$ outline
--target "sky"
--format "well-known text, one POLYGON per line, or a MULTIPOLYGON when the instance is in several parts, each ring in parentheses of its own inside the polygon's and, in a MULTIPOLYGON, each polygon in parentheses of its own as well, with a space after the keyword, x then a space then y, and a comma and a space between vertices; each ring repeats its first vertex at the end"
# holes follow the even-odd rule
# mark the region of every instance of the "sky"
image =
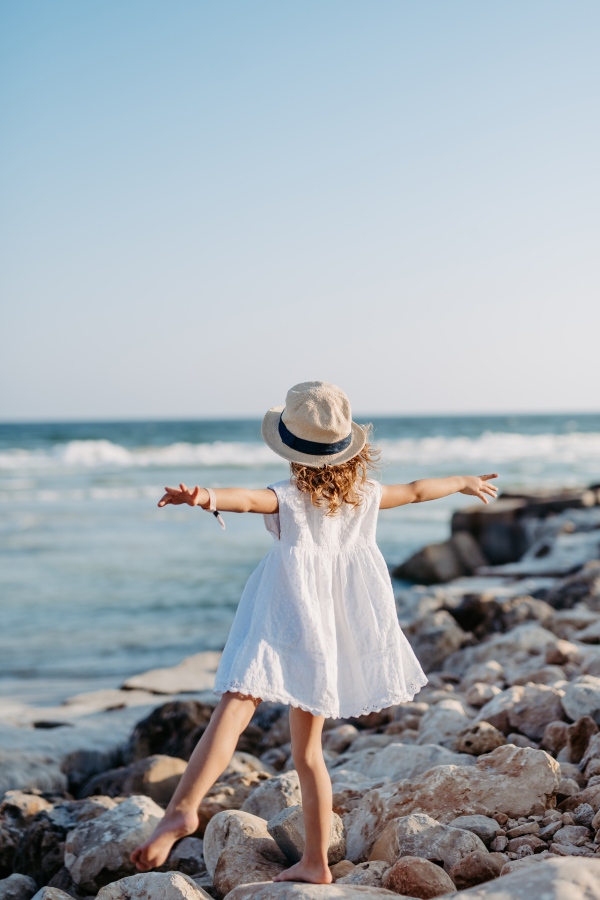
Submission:
POLYGON ((343 386, 356 410, 374 414, 600 411, 599 337, 600 333, 600 4, 595 0, 452 0, 89 0, 0 0, 0 291, 0 421, 253 416, 284 402, 287 389, 298 381, 323 379, 343 386))

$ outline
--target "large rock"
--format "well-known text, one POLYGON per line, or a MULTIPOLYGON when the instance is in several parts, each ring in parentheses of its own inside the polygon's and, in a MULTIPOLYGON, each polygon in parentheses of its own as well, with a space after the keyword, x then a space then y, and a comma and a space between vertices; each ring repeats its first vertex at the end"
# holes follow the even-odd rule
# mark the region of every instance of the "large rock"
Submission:
POLYGON ((443 863, 446 872, 462 858, 477 850, 487 852, 485 846, 478 836, 468 831, 439 823, 428 815, 420 814, 412 814, 389 821, 373 847, 369 859, 386 861, 391 865, 401 857, 407 856, 424 858, 443 863))
POLYGON ((30 900, 37 891, 37 886, 35 881, 31 878, 25 875, 19 874, 13 874, 6 878, 0 881, 0 900, 30 900))
POLYGON ((450 827, 458 828, 472 832, 487 846, 493 841, 501 827, 496 820, 488 816, 476 815, 470 816, 460 816, 453 820, 449 823, 450 827))
POLYGON ((495 697, 480 710, 476 720, 489 722, 505 734, 516 729, 534 741, 542 741, 546 726, 551 722, 559 720, 563 717, 562 694, 554 688, 543 684, 514 685, 495 697))
POLYGON ((446 610, 440 610, 429 614, 411 624, 405 630, 406 635, 425 672, 440 669, 444 660, 459 649, 467 639, 467 635, 460 627, 452 616, 446 610))
MULTIPOLYGON (((306 836, 302 805, 281 810, 275 817, 268 821, 267 830, 291 864, 299 862, 304 852, 306 836)), ((346 846, 343 834, 343 825, 342 820, 338 814, 332 811, 330 838, 328 852, 328 862, 330 866, 341 861, 345 858, 346 846)))
MULTIPOLYGON (((509 874, 503 874, 501 878, 467 890, 449 894, 444 900, 600 900, 600 860, 583 858, 550 858, 539 861, 539 857, 527 857, 533 863, 509 874)), ((510 865, 518 865, 522 860, 510 865)))
POLYGON ((244 811, 225 811, 218 814, 212 818, 207 827, 204 839, 204 854, 207 871, 213 878, 214 886, 221 895, 226 894, 238 885, 269 880, 289 866, 288 861, 268 832, 265 820, 244 811))
POLYGON ((397 900, 398 894, 381 888, 362 885, 336 883, 327 885, 289 882, 272 883, 244 884, 234 889, 229 896, 231 900, 397 900))
POLYGON ((268 821, 284 809, 301 804, 301 795, 298 775, 296 771, 292 771, 276 776, 261 784, 252 791, 241 806, 242 811, 250 813, 268 821))
POLYGON ((46 885, 39 890, 31 900, 72 900, 72 896, 59 888, 46 885))
POLYGON ((138 760, 128 766, 106 771, 92 778, 82 789, 80 796, 85 797, 100 795, 112 797, 138 795, 146 795, 163 807, 167 806, 187 766, 184 760, 162 755, 154 755, 142 760, 138 760))
POLYGON ((67 777, 62 771, 57 760, 47 755, 28 753, 17 750, 0 749, 0 797, 7 792, 15 790, 25 791, 30 790, 38 790, 44 792, 64 793, 68 786, 67 777))
POLYGON ((384 878, 391 865, 384 860, 372 860, 354 866, 348 874, 336 879, 336 883, 345 884, 353 884, 377 887, 382 887, 384 878))
POLYGON ((473 536, 465 531, 455 534, 445 542, 426 546, 393 570, 393 577, 425 585, 445 583, 465 575, 473 575, 478 568, 486 565, 487 561, 473 536))
POLYGON ((205 651, 190 656, 174 667, 151 670, 145 673, 131 677, 122 686, 127 689, 137 689, 160 694, 167 694, 190 693, 211 690, 214 686, 216 673, 222 653, 213 651, 205 651))
POLYGON ((210 896, 188 876, 179 872, 146 872, 127 877, 106 886, 97 894, 97 900, 207 900, 210 896))
POLYGON ((22 835, 36 815, 42 810, 51 808, 51 804, 41 796, 17 791, 10 791, 5 796, 0 808, 0 878, 8 877, 13 871, 13 864, 16 850, 22 835))
POLYGON ((499 854, 475 851, 455 864, 449 872, 450 878, 458 889, 469 888, 490 881, 498 877, 503 865, 503 857, 499 854))
POLYGON ((222 811, 232 809, 240 809, 245 801, 255 788, 272 776, 266 772, 253 771, 245 774, 231 775, 226 782, 222 781, 217 782, 207 793, 203 799, 198 809, 199 825, 197 832, 202 837, 208 823, 213 816, 222 811))
POLYGON ((454 749, 457 735, 467 727, 471 719, 467 714, 462 703, 455 699, 449 698, 439 702, 423 715, 420 721, 418 744, 429 744, 436 743, 449 749, 454 749))
POLYGON ((141 760, 157 754, 188 760, 209 721, 213 711, 212 707, 194 700, 168 702, 154 710, 135 726, 128 745, 127 756, 132 761, 141 760))
POLYGON ((335 762, 330 768, 330 774, 334 780, 339 769, 346 771, 360 771, 368 780, 386 777, 393 781, 412 778, 437 765, 469 765, 473 762, 466 753, 456 753, 436 743, 416 745, 394 742, 381 750, 373 749, 345 755, 335 762))
POLYGON ((175 844, 170 853, 166 865, 172 870, 180 871, 187 875, 193 876, 206 872, 203 849, 203 843, 202 839, 188 836, 182 839, 175 844))
POLYGON ((472 647, 467 647, 445 659, 443 666, 444 670, 462 678, 471 667, 494 661, 503 666, 513 663, 516 654, 522 654, 524 658, 538 653, 543 661, 547 646, 554 646, 558 639, 554 634, 535 623, 526 622, 509 632, 496 636, 485 642, 472 647))
POLYGON ((354 812, 346 834, 348 859, 361 861, 368 857, 375 842, 390 820, 413 813, 426 813, 445 825, 459 815, 485 815, 491 817, 501 812, 513 818, 534 814, 542 814, 559 784, 560 765, 543 751, 506 745, 478 758, 475 767, 438 766, 416 779, 403 781, 375 788, 365 795, 354 812))
POLYGON ((454 748, 459 754, 471 754, 475 756, 486 754, 491 752, 499 747, 507 744, 507 740, 503 734, 495 727, 490 723, 486 721, 479 721, 470 724, 456 736, 454 748))
POLYGON ((389 870, 384 877, 383 886, 387 889, 392 890, 397 894, 419 898, 426 900, 446 894, 454 889, 455 885, 449 876, 437 865, 424 858, 407 856, 397 861, 389 870))
POLYGON ((565 713, 571 720, 575 721, 585 716, 594 717, 600 710, 600 678, 590 675, 583 675, 566 685, 562 699, 562 705, 565 713))
MULTIPOLYGON (((47 884, 56 877, 64 866, 64 848, 68 833, 85 822, 89 822, 117 806, 113 799, 106 797, 95 797, 89 799, 63 802, 39 812, 30 823, 19 843, 14 860, 15 871, 33 877, 38 884, 47 884)), ((62 883, 56 887, 64 887, 62 883)))
POLYGON ((65 864, 76 884, 87 893, 96 893, 101 887, 135 873, 136 869, 129 857, 135 848, 149 838, 165 812, 150 798, 143 796, 133 796, 94 819, 80 825, 68 834, 65 849, 65 864))

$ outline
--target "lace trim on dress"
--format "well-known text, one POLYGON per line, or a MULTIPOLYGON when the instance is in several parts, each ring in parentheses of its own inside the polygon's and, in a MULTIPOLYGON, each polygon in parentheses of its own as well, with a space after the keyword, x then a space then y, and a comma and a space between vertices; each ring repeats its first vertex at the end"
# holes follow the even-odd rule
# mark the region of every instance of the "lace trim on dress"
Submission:
POLYGON ((406 702, 412 701, 414 697, 428 681, 427 677, 423 674, 410 684, 405 691, 378 700, 358 709, 326 710, 308 706, 285 694, 250 686, 240 682, 232 681, 225 684, 223 688, 212 690, 215 695, 220 696, 229 691, 242 694, 267 701, 284 703, 311 713, 313 715, 328 718, 356 718, 374 712, 378 712, 391 706, 406 702))

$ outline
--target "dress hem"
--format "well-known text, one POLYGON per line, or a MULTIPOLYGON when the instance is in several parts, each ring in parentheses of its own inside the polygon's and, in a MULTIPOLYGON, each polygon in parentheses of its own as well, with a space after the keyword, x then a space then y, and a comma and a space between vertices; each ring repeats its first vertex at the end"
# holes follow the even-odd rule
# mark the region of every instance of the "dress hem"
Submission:
POLYGON ((323 716, 327 718, 356 718, 374 712, 378 712, 389 707, 400 703, 412 701, 414 697, 428 682, 427 677, 423 674, 404 691, 392 695, 386 698, 382 698, 358 709, 354 708, 337 710, 327 709, 322 709, 305 704, 298 700, 282 693, 271 691, 237 682, 228 682, 221 688, 212 691, 216 696, 220 696, 229 691, 271 702, 280 702, 305 711, 315 716, 323 716))

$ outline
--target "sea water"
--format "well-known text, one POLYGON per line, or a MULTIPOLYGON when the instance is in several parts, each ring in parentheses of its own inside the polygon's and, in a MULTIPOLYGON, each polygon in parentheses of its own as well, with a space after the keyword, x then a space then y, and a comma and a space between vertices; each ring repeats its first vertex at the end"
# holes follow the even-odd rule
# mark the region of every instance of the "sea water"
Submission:
MULTIPOLYGON (((127 676, 155 667, 173 665, 192 652, 223 648, 245 581, 272 543, 261 516, 225 514, 225 532, 208 512, 185 506, 156 508, 165 485, 262 487, 287 477, 288 466, 260 441, 260 422, 253 420, 226 421, 15 424, 0 425, 0 694, 37 702, 56 702, 81 691, 120 685, 127 676)), ((407 482, 419 478, 500 472, 500 487, 520 485, 577 486, 600 481, 600 415, 548 416, 374 418, 374 440, 382 448, 383 483, 407 482)), ((452 510, 479 501, 458 494, 444 500, 381 512, 377 539, 390 568, 425 544, 447 538, 452 510)))

